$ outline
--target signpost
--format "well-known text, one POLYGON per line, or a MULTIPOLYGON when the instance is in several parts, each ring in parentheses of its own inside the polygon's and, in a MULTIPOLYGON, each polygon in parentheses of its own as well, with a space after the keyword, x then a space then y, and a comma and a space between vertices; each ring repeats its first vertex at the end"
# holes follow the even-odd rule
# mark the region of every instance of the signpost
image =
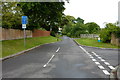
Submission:
POLYGON ((24 48, 26 44, 25 38, 26 36, 25 30, 26 28, 26 24, 28 23, 28 19, 27 16, 22 16, 22 27, 24 30, 24 48))

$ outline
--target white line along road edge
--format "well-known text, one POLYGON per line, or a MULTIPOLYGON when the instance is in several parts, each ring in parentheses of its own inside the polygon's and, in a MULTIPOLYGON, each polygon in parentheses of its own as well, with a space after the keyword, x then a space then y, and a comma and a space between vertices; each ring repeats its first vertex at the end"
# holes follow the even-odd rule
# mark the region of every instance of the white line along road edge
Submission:
MULTIPOLYGON (((49 60, 43 67, 45 68, 51 61, 54 57, 56 55, 52 55, 52 56, 49 60)), ((60 50, 60 46, 56 51, 56 53, 60 50)))

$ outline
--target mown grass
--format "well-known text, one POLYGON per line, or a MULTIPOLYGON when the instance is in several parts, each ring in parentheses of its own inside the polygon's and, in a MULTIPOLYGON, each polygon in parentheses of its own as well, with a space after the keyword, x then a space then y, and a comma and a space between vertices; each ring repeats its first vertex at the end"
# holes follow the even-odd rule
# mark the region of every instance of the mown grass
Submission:
POLYGON ((27 49, 40 45, 47 43, 56 42, 57 40, 57 38, 50 36, 46 36, 48 37, 42 37, 28 38, 26 40, 26 45, 24 48, 24 39, 10 40, 8 40, 2 41, 2 57, 9 56, 9 55, 14 54, 27 49))
POLYGON ((75 39, 75 42, 76 40, 79 44, 89 46, 103 48, 120 48, 120 47, 113 45, 109 43, 98 42, 97 39, 85 38, 81 38, 79 39, 75 39))

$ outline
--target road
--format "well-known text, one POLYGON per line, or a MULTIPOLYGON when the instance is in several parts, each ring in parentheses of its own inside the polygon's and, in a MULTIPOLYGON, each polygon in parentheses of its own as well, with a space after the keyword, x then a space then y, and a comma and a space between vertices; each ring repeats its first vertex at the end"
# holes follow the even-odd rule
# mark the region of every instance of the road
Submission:
POLYGON ((12 58, 4 61, 2 62, 3 78, 108 78, 111 70, 113 68, 118 64, 118 50, 110 50, 93 48, 85 47, 77 45, 71 38, 64 36, 62 38, 63 40, 59 42, 43 45, 26 53, 12 58))

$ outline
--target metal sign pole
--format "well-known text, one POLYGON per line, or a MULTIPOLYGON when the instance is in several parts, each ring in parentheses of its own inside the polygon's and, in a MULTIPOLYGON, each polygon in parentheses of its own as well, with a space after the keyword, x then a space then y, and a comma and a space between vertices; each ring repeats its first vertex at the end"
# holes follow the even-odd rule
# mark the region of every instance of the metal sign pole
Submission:
POLYGON ((28 19, 27 16, 22 16, 22 27, 24 30, 24 49, 26 46, 26 34, 25 30, 26 28, 26 24, 28 23, 28 19))
POLYGON ((25 41, 26 36, 25 27, 24 30, 24 49, 26 45, 26 39, 25 41))

